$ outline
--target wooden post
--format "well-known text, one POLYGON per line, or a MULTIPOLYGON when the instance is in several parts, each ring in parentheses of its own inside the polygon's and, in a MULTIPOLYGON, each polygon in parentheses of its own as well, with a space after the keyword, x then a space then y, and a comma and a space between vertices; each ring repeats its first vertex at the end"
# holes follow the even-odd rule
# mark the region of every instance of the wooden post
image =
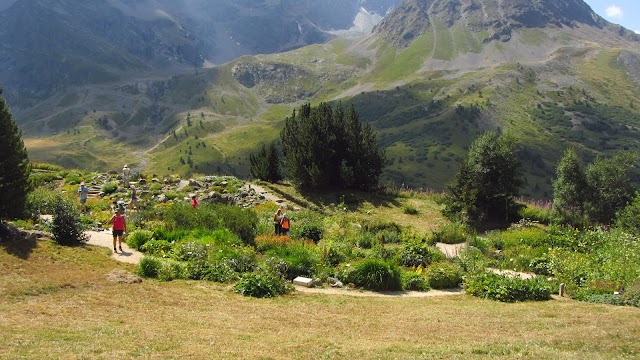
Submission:
POLYGON ((559 296, 564 297, 565 291, 565 283, 561 283, 559 289, 559 296))

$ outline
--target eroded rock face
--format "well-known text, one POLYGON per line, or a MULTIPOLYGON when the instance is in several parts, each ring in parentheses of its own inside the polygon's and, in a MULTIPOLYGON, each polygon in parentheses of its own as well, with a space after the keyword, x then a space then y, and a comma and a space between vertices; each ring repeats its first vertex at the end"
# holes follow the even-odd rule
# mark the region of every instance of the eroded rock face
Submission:
POLYGON ((299 69, 289 64, 265 63, 240 63, 233 67, 232 72, 235 79, 244 86, 248 88, 251 88, 263 82, 276 83, 284 83, 291 79, 304 76, 306 75, 304 70, 299 69))
POLYGON ((382 35, 393 43, 401 47, 408 46, 414 38, 426 33, 436 32, 444 26, 450 28, 459 24, 477 33, 486 31, 489 35, 485 41, 510 41, 512 30, 519 28, 544 28, 548 26, 569 27, 589 26, 615 33, 630 40, 640 41, 640 36, 626 29, 610 23, 598 15, 582 0, 512 0, 508 1, 494 0, 407 0, 384 19, 372 32, 382 35))
POLYGON ((617 63, 623 67, 626 70, 627 76, 637 84, 640 85, 640 54, 634 52, 626 51, 622 51, 617 60, 617 63))

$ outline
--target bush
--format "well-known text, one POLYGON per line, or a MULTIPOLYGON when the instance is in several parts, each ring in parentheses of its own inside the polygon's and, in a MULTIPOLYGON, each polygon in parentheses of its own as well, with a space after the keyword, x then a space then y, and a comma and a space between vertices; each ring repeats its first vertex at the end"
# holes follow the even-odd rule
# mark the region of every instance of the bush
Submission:
POLYGON ((277 275, 265 270, 261 270, 254 272, 243 274, 238 282, 234 287, 234 291, 242 295, 259 298, 264 298, 273 297, 287 293, 290 289, 285 283, 285 281, 277 275))
POLYGON ((234 233, 239 236, 243 243, 247 245, 254 245, 258 220, 256 212, 251 209, 242 209, 236 206, 218 205, 213 208, 220 220, 223 226, 230 230, 234 233))
POLYGON ((27 199, 27 208, 30 213, 32 218, 37 219, 40 214, 53 214, 55 209, 55 205, 57 201, 60 197, 60 195, 57 191, 51 190, 44 188, 36 188, 28 194, 27 199))
POLYGON ((434 232, 433 235, 435 242, 438 242, 448 244, 457 244, 466 242, 470 232, 468 228, 464 224, 460 223, 450 223, 445 225, 439 230, 434 232))
POLYGON ((306 223, 308 224, 303 224, 296 229, 292 231, 292 237, 296 239, 307 239, 312 240, 317 244, 322 238, 323 233, 323 229, 320 224, 310 223, 306 223))
POLYGON ((136 250, 140 250, 140 247, 150 240, 152 239, 153 233, 147 230, 138 230, 126 236, 126 242, 129 247, 136 250))
POLYGON ((427 265, 445 259, 445 255, 437 249, 430 246, 427 243, 418 241, 414 241, 404 245, 400 253, 399 265, 410 267, 416 267, 422 265, 427 265))
POLYGON ((484 272, 487 266, 487 259, 479 249, 471 246, 468 247, 460 251, 459 256, 456 261, 461 270, 466 273, 475 274, 482 272, 484 272))
POLYGON ((54 201, 53 210, 53 218, 51 226, 51 230, 54 240, 61 245, 74 245, 79 243, 88 239, 87 235, 84 233, 85 227, 82 223, 81 218, 81 214, 74 201, 60 196, 54 201))
POLYGON ((140 261, 136 273, 141 276, 149 278, 154 278, 158 277, 159 272, 162 265, 162 263, 160 259, 150 256, 144 256, 140 261))
POLYGON ((307 243, 300 241, 296 241, 279 246, 265 252, 265 256, 268 256, 282 259, 287 264, 287 270, 284 277, 291 280, 299 276, 312 276, 316 265, 320 262, 321 256, 319 249, 311 242, 307 243))
POLYGON ((427 279, 423 275, 413 271, 402 272, 402 286, 404 290, 424 291, 429 290, 429 285, 427 279))
POLYGON ((140 246, 140 250, 151 255, 164 258, 170 257, 172 253, 172 244, 165 240, 150 240, 140 246))
POLYGON ((64 179, 64 182, 67 184, 74 185, 78 184, 82 181, 79 175, 70 175, 64 179))
POLYGON ((403 208, 403 210, 404 214, 413 215, 417 215, 419 212, 414 206, 410 205, 405 205, 403 208))
POLYGON ((473 276, 466 277, 464 286, 468 294, 487 299, 496 300, 504 302, 531 301, 536 301, 549 300, 551 297, 551 287, 545 280, 538 278, 524 280, 520 278, 512 278, 500 275, 489 273, 484 273, 473 276))
POLYGON ((175 279, 183 279, 187 278, 187 270, 185 264, 171 259, 163 259, 159 268, 157 274, 158 279, 164 281, 171 281, 175 279))
POLYGON ((118 184, 114 182, 109 183, 105 184, 102 187, 102 192, 107 195, 112 194, 116 192, 118 188, 118 184))
POLYGON ((347 281, 363 288, 376 291, 394 291, 402 289, 401 270, 396 264, 377 259, 365 259, 354 266, 352 270, 348 273, 348 277, 347 281))
POLYGON ((540 206, 532 204, 526 204, 525 206, 520 208, 518 214, 521 219, 525 219, 541 223, 542 224, 549 224, 551 220, 551 215, 552 211, 549 206, 540 206))
POLYGON ((37 188, 42 186, 48 183, 58 180, 58 175, 54 173, 48 172, 32 172, 28 178, 31 188, 37 188))
POLYGON ((224 260, 215 261, 206 265, 201 277, 203 280, 212 281, 220 283, 228 283, 236 280, 239 278, 238 274, 235 269, 232 262, 224 260))
POLYGON ((448 289, 457 287, 461 281, 461 275, 457 267, 452 264, 444 262, 436 263, 425 269, 425 275, 428 280, 429 286, 434 289, 448 289))

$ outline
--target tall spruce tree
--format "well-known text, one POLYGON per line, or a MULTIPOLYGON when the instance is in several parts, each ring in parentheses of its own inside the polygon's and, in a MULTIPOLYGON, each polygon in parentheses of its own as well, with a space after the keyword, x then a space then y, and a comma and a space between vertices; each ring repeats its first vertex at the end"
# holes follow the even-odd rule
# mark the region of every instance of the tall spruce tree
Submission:
POLYGON ((0 160, 0 221, 5 219, 21 217, 24 213, 25 205, 28 192, 28 177, 30 173, 30 165, 27 152, 21 137, 21 134, 5 100, 2 96, 2 88, 0 88, 0 154, 2 154, 0 160))
POLYGON ((314 108, 309 104, 304 105, 285 120, 285 126, 281 133, 283 153, 288 176, 300 187, 309 189, 346 188, 367 190, 376 187, 384 164, 384 152, 378 148, 375 134, 369 124, 362 123, 353 104, 345 114, 340 104, 334 109, 325 102, 314 108))

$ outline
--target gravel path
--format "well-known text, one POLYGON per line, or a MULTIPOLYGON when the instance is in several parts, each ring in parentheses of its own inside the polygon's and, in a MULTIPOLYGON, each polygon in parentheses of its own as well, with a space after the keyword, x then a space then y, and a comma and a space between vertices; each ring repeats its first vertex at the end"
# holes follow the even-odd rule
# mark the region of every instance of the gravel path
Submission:
MULTIPOLYGON (((105 247, 113 250, 113 238, 110 231, 87 231, 86 234, 90 236, 86 244, 97 246, 105 247)), ((123 262, 134 264, 138 264, 143 255, 141 252, 134 250, 127 246, 127 244, 123 242, 122 244, 123 252, 111 253, 111 258, 112 258, 118 261, 123 262)))

